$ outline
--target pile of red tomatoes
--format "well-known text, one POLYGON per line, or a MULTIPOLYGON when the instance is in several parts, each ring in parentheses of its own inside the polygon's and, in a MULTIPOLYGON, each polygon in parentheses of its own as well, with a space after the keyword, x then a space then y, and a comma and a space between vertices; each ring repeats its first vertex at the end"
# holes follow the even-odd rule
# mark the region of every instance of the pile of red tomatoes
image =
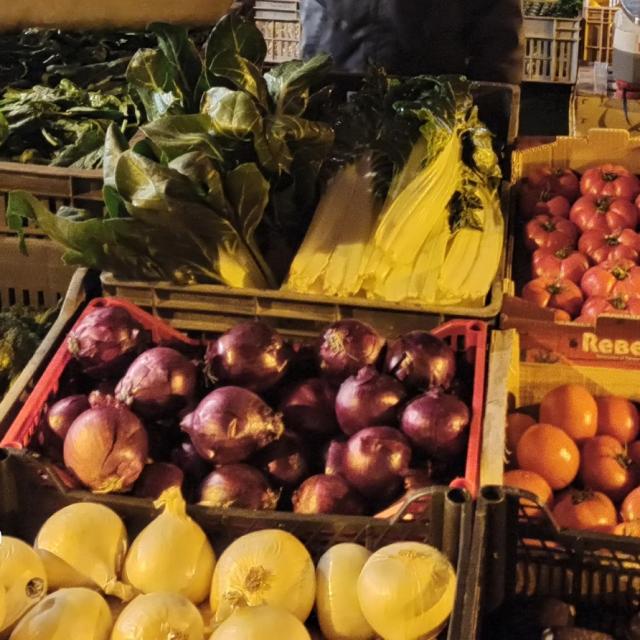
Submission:
POLYGON ((524 221, 524 242, 531 255, 531 279, 522 287, 521 296, 539 306, 556 310, 556 319, 593 323, 600 314, 640 315, 640 235, 637 230, 640 219, 640 179, 622 166, 604 164, 585 171, 581 177, 569 169, 540 168, 533 171, 520 183, 519 217, 524 221))

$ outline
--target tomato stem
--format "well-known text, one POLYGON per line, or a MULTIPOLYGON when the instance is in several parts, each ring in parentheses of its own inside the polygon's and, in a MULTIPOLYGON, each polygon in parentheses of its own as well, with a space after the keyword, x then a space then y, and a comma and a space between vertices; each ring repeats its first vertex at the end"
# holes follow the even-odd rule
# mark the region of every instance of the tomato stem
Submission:
POLYGON ((572 254, 573 250, 571 247, 567 246, 556 251, 554 255, 558 258, 563 260, 567 258, 568 256, 572 254))
POLYGON ((602 172, 601 177, 602 175, 602 179, 606 182, 611 182, 615 181, 619 177, 617 173, 611 172, 602 172))
POLYGON ((573 505, 578 505, 588 500, 593 496, 593 492, 590 490, 575 490, 571 492, 571 500, 573 505))
POLYGON ((616 246, 620 244, 619 237, 614 235, 610 235, 605 237, 605 240, 608 246, 616 246))
POLYGON ((606 197, 599 198, 596 202, 596 209, 599 214, 603 214, 607 213, 610 207, 611 201, 610 197, 604 196, 606 197))
POLYGON ((619 296, 608 301, 615 308, 619 310, 626 310, 627 306, 627 302, 621 297, 619 296))
POLYGON ((627 278, 630 272, 623 267, 617 266, 610 270, 610 272, 616 280, 621 281, 627 278))

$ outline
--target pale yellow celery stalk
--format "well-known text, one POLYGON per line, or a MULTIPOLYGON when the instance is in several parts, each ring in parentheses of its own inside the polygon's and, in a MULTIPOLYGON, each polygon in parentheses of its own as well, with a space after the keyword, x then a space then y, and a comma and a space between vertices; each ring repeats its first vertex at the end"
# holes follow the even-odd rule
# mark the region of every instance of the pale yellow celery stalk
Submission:
POLYGON ((319 203, 305 238, 291 266, 284 288, 301 292, 320 292, 332 295, 350 295, 357 289, 358 272, 364 249, 370 237, 379 209, 373 191, 371 175, 371 158, 368 154, 356 162, 341 169, 329 184, 319 203))

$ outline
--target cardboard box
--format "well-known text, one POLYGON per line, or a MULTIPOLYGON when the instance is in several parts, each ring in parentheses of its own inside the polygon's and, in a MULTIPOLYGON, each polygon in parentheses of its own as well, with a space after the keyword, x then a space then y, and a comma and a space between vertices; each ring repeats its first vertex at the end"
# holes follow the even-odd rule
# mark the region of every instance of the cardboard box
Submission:
POLYGON ((77 0, 8 0, 0 2, 0 31, 13 31, 33 26, 69 29, 98 28, 118 28, 122 27, 143 28, 150 22, 159 21, 198 25, 213 24, 228 11, 231 5, 231 0, 157 0, 86 0, 78 2, 77 0))

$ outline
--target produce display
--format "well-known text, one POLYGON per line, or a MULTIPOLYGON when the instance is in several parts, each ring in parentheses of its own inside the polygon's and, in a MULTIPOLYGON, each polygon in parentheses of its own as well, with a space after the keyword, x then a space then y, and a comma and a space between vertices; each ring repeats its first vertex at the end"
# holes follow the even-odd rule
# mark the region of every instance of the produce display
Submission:
POLYGON ((556 170, 547 166, 533 171, 520 184, 519 221, 523 227, 522 235, 524 247, 530 254, 529 280, 521 288, 522 297, 538 306, 555 309, 558 320, 593 324, 599 315, 637 315, 640 311, 640 242, 638 209, 640 190, 640 179, 621 166, 605 164, 586 170, 581 177, 569 169, 556 170))
POLYGON ((583 4, 582 0, 527 0, 523 3, 524 15, 528 17, 544 17, 557 18, 561 17, 570 18, 575 18, 581 15, 583 4))
POLYGON ((277 638, 309 640, 313 637, 328 640, 354 640, 435 638, 446 625, 452 612, 456 589, 456 572, 445 555, 434 547, 419 542, 397 542, 372 551, 352 542, 329 546, 316 563, 300 539, 281 529, 261 529, 236 538, 228 547, 214 551, 215 539, 209 539, 203 529, 187 515, 185 502, 176 486, 164 491, 154 506, 163 510, 130 542, 125 523, 113 509, 91 502, 73 503, 55 512, 42 526, 32 547, 19 539, 4 535, 0 541, 0 593, 4 597, 0 628, 10 640, 67 640, 72 637, 87 640, 206 640, 271 640, 277 638))
MULTIPOLYGON (((640 428, 638 411, 634 403, 622 397, 610 396, 594 396, 581 384, 564 384, 545 394, 536 412, 509 414, 507 424, 507 445, 510 464, 504 476, 504 484, 531 492, 550 510, 559 527, 627 536, 640 536, 640 515, 640 443, 638 439, 640 428)), ((524 508, 530 517, 537 517, 541 513, 532 506, 524 508)))
POLYGON ((471 416, 473 366, 441 339, 426 331, 414 331, 389 342, 360 320, 342 320, 327 327, 318 339, 307 344, 289 341, 259 320, 241 323, 207 344, 180 342, 154 344, 148 331, 121 306, 114 305, 92 309, 69 333, 66 346, 72 356, 31 444, 63 468, 71 483, 98 493, 127 492, 152 499, 171 486, 181 487, 189 500, 211 507, 262 510, 286 509, 302 514, 325 513, 359 515, 379 513, 394 504, 409 490, 448 482, 464 473, 471 416))

